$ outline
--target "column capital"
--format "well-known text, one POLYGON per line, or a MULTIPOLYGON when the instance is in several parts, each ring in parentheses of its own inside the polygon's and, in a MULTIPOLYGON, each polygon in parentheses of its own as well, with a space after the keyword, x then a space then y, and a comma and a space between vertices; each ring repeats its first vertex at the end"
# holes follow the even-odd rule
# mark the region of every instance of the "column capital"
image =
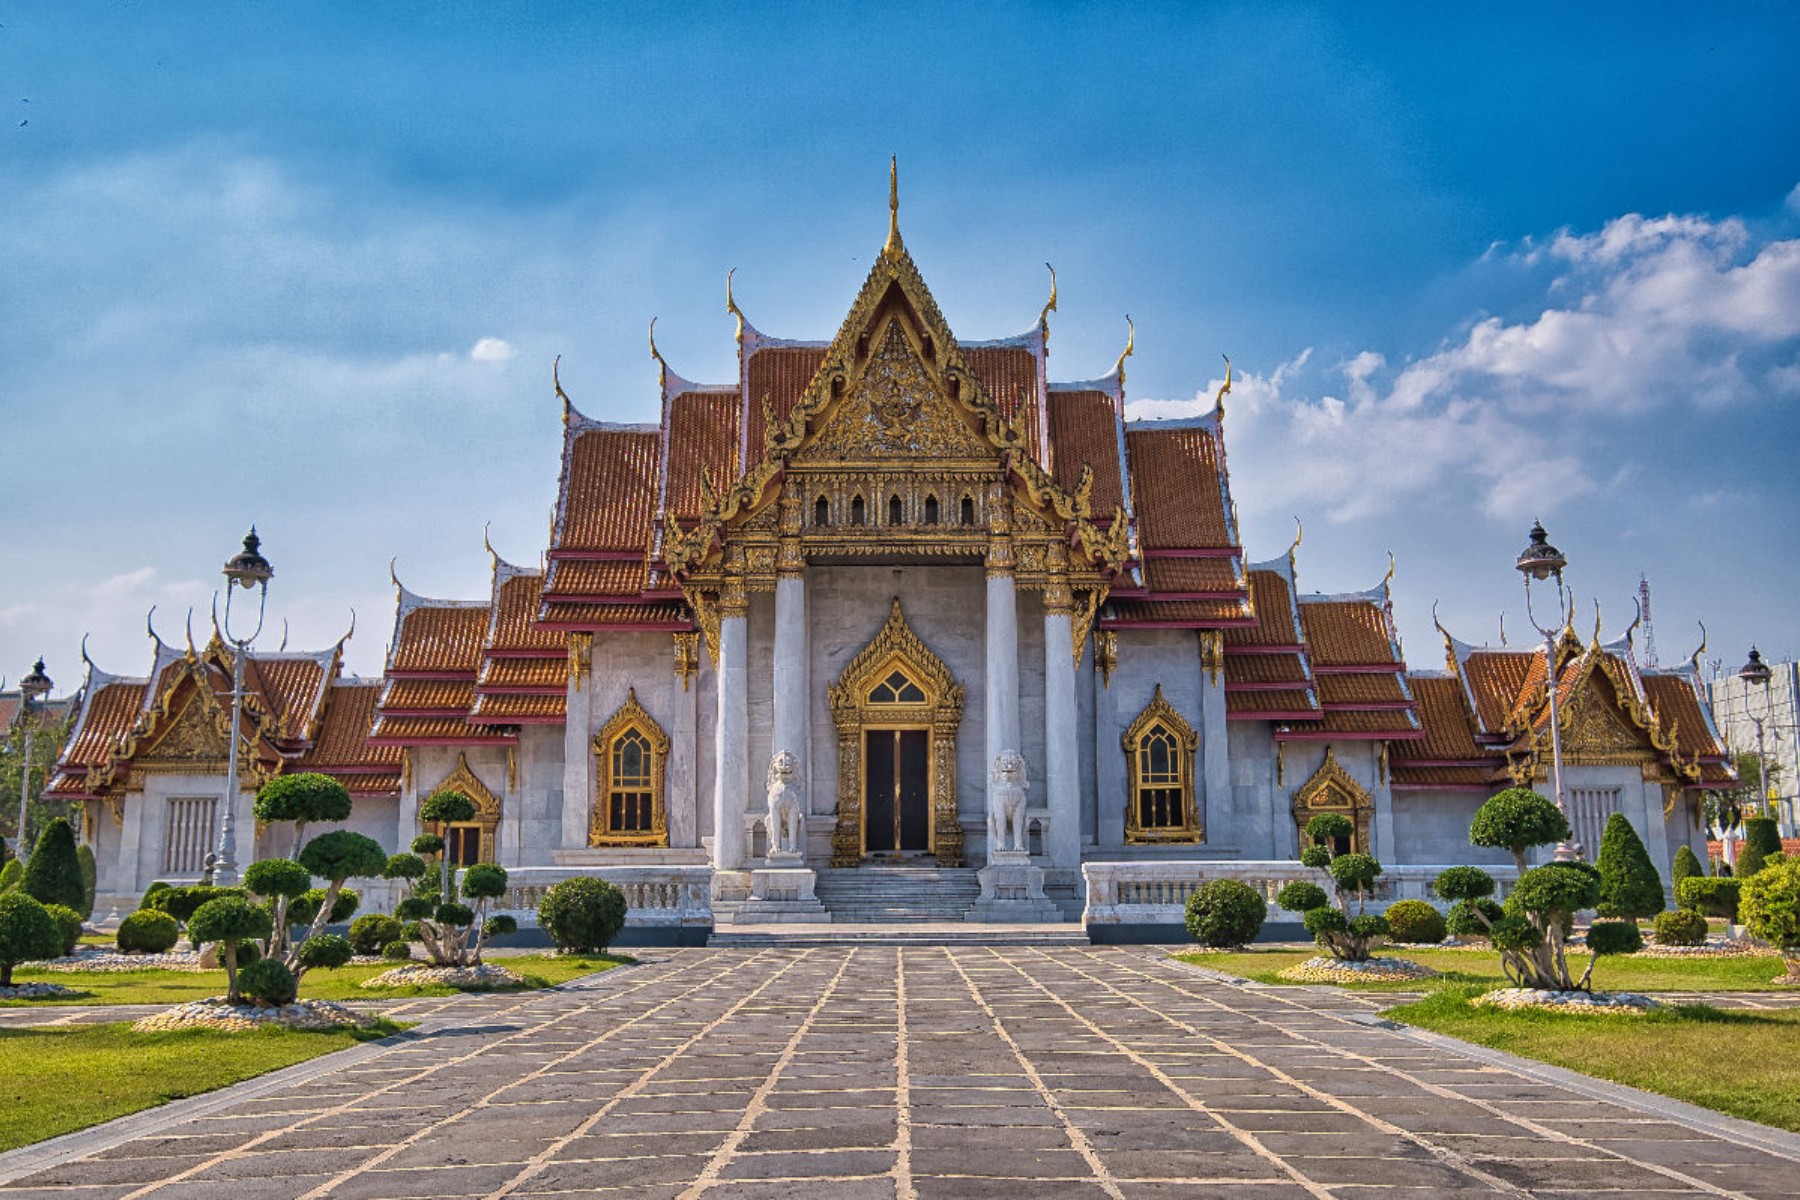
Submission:
POLYGON ((1002 576, 1010 578, 1014 575, 1016 567, 1016 558, 1011 537, 1003 533, 990 535, 985 558, 986 574, 990 577, 1002 576))

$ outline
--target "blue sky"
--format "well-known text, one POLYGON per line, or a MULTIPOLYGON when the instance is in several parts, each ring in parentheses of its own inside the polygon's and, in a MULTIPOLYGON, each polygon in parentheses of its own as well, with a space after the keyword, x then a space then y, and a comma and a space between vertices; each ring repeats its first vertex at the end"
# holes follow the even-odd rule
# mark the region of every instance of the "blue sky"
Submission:
POLYGON ((1800 10, 1791 6, 1525 5, 1486 15, 1461 6, 1166 5, 648 6, 599 11, 576 5, 0 5, 0 439, 10 483, 0 514, 0 672, 13 679, 41 652, 62 689, 78 682, 80 636, 110 671, 143 670, 145 609, 172 640, 190 604, 202 629, 218 566, 254 519, 278 570, 270 612, 305 647, 335 639, 358 609, 351 667, 376 673, 393 611, 387 559, 415 591, 455 597, 485 594, 484 523, 503 555, 529 563, 543 550, 560 434, 548 363, 590 416, 653 420, 657 393, 643 332, 652 315, 671 366, 694 380, 730 379, 734 352, 721 284, 735 265, 738 300, 765 333, 818 338, 833 333, 884 236, 887 155, 899 154, 906 239, 953 327, 966 339, 1003 336, 1029 327, 1058 268, 1051 373, 1074 380, 1104 374, 1137 321, 1128 388, 1137 415, 1181 414, 1217 386, 1224 352, 1239 368, 1226 438, 1250 558, 1278 555, 1303 517, 1302 587, 1333 592, 1374 585, 1395 552, 1397 611, 1413 664, 1439 665, 1430 606, 1465 640, 1523 629, 1513 556, 1536 515, 1573 560, 1576 591, 1622 627, 1640 572, 1651 578, 1663 659, 1691 652, 1701 618, 1733 668, 1753 639, 1782 657, 1800 653, 1791 598, 1800 588, 1793 447, 1800 386, 1800 10))

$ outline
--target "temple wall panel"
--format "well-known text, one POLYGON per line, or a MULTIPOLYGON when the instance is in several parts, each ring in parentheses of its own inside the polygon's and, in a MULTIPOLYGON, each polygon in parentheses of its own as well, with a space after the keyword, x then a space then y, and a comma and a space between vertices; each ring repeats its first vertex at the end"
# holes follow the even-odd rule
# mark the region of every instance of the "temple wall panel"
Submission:
MULTIPOLYGON (((701 766, 711 760, 711 694, 702 697, 703 728, 695 730, 694 689, 713 677, 709 666, 684 689, 680 676, 674 671, 673 642, 667 632, 607 632, 595 634, 589 679, 588 730, 582 742, 583 754, 593 755, 592 737, 624 706, 631 694, 668 737, 670 743, 663 774, 664 800, 673 846, 683 845, 677 833, 692 846, 702 830, 710 836, 711 777, 701 766)), ((590 769, 586 796, 564 796, 561 803, 579 805, 585 845, 598 783, 590 769)))
POLYGON ((561 845, 564 778, 564 746, 563 727, 554 725, 528 725, 520 727, 519 743, 515 751, 515 792, 506 799, 509 811, 502 814, 502 840, 510 844, 511 852, 502 854, 503 865, 531 865, 548 862, 550 853, 561 845))
MULTIPOLYGON (((1095 756, 1103 762, 1109 759, 1117 764, 1118 792, 1106 802, 1117 807, 1117 819, 1122 840, 1128 774, 1122 737, 1153 699, 1159 685, 1165 701, 1204 738, 1203 692, 1206 685, 1200 658, 1198 634, 1189 630, 1130 630, 1118 632, 1118 664, 1112 675, 1110 691, 1115 715, 1107 728, 1096 729, 1095 756)), ((1235 846, 1233 822, 1228 808, 1206 794, 1202 768, 1205 748, 1198 748, 1192 766, 1195 804, 1205 829, 1205 844, 1197 852, 1209 857, 1235 846)), ((1169 847, 1171 853, 1196 853, 1197 847, 1169 847)))
POLYGON ((1276 749, 1270 723, 1262 721, 1227 721, 1227 733, 1232 820, 1241 856, 1251 859, 1281 859, 1298 853, 1290 819, 1283 810, 1285 792, 1277 784, 1276 749))
POLYGON ((1401 789, 1393 792, 1391 807, 1395 841, 1394 862, 1403 863, 1445 865, 1510 866, 1514 861, 1507 850, 1473 846, 1469 841, 1469 827, 1475 814, 1491 793, 1483 791, 1401 789))

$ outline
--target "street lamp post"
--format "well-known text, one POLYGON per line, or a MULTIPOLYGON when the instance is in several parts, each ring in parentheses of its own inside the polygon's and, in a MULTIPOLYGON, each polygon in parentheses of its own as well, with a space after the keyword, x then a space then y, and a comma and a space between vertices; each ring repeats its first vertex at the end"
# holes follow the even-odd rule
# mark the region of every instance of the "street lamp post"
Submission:
MULTIPOLYGON (((1766 806, 1769 800, 1768 779, 1765 750, 1765 722, 1771 711, 1769 688, 1773 673, 1771 669, 1763 660, 1757 648, 1752 646, 1747 661, 1737 674, 1739 678, 1752 687, 1760 686, 1764 696, 1764 715, 1750 717, 1757 731, 1757 745, 1759 772, 1758 806, 1766 806)), ((1748 695, 1746 695, 1745 712, 1749 713, 1748 695)))
MULTIPOLYGON (((1540 521, 1534 521, 1528 546, 1517 557, 1515 565, 1524 578, 1529 621, 1546 640, 1546 684, 1549 700, 1554 802, 1567 819, 1568 813, 1563 782, 1558 699, 1559 681, 1556 676, 1556 652, 1559 635, 1572 618, 1573 593, 1564 586, 1563 573, 1568 564, 1567 557, 1547 542, 1547 534, 1540 521), (1537 622, 1532 605, 1532 580, 1543 582, 1554 577, 1559 617, 1553 627, 1547 628, 1537 622)), ((1554 859, 1560 862, 1579 862, 1583 856, 1583 847, 1578 841, 1564 840, 1555 848, 1554 859)))
POLYGON ((25 735, 20 787, 19 809, 16 838, 15 855, 22 863, 27 856, 27 825, 29 790, 32 767, 36 718, 34 706, 52 690, 53 684, 46 674, 44 661, 40 656, 31 671, 20 682, 21 704, 20 719, 24 724, 25 735))
POLYGON ((253 525, 244 540, 242 550, 224 564, 223 571, 227 584, 224 620, 221 628, 235 650, 233 658, 232 726, 228 740, 228 773, 219 824, 219 840, 212 881, 215 886, 234 886, 238 881, 236 858, 236 806, 238 790, 238 763, 244 693, 245 662, 250 645, 260 633, 266 608, 267 585, 274 573, 268 560, 259 552, 260 540, 253 525), (231 631, 231 602, 234 585, 258 589, 259 609, 255 628, 245 638, 234 637, 231 631))

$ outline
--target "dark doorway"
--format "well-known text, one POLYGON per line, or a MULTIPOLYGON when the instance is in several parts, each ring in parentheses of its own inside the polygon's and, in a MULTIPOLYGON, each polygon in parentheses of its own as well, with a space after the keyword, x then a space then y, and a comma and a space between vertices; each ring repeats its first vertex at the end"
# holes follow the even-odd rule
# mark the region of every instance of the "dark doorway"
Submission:
POLYGON ((865 851, 871 854, 923 854, 931 852, 928 734, 926 730, 872 729, 865 731, 865 851))

